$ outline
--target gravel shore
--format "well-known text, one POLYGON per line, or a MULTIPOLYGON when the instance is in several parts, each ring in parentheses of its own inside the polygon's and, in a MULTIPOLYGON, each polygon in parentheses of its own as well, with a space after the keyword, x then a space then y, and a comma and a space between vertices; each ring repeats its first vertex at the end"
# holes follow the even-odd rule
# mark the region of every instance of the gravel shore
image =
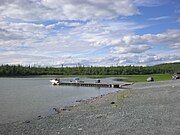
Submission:
POLYGON ((180 80, 175 80, 173 81, 169 81, 146 83, 136 83, 125 90, 121 91, 91 100, 84 101, 78 105, 74 107, 69 107, 58 114, 44 118, 40 118, 29 121, 23 122, 19 122, 11 123, 0 125, 0 134, 3 135, 64 135, 111 135, 115 134, 120 135, 162 135, 180 135, 180 80))

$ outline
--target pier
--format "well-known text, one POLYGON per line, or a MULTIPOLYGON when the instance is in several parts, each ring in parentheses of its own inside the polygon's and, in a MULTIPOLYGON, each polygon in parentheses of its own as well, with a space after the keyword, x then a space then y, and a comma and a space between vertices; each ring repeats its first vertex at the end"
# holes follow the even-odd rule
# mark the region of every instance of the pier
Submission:
POLYGON ((123 85, 119 84, 115 84, 101 83, 91 83, 77 82, 61 82, 57 85, 70 86, 75 86, 90 87, 98 87, 113 88, 123 88, 123 86, 124 86, 133 85, 129 83, 130 84, 121 84, 123 85))

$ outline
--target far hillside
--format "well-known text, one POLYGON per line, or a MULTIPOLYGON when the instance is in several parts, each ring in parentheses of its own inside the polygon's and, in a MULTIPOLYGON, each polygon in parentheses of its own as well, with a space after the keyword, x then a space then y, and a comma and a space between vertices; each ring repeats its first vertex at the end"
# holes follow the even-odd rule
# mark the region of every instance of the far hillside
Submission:
POLYGON ((141 75, 160 74, 172 74, 175 72, 179 72, 180 70, 180 62, 176 62, 178 63, 169 63, 152 66, 142 67, 144 66, 121 66, 101 67, 92 67, 94 66, 86 67, 82 66, 72 67, 61 67, 57 68, 53 67, 33 67, 29 66, 13 65, 1 65, 0 68, 0 76, 2 77, 6 77, 10 76, 14 77, 19 76, 25 76, 44 75, 53 75, 72 76, 95 76, 99 77, 108 76, 130 75, 141 75))
POLYGON ((168 69, 173 72, 180 72, 180 62, 175 62, 177 63, 166 63, 153 66, 156 67, 168 70, 168 69))

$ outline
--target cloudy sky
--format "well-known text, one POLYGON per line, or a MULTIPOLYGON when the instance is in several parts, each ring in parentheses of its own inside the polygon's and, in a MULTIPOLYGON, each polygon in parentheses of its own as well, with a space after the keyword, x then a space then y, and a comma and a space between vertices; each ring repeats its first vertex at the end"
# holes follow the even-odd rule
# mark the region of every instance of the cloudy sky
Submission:
POLYGON ((175 62, 180 61, 180 0, 0 0, 0 64, 15 64, 30 65, 53 66, 59 66, 63 64, 67 66, 74 66, 79 63, 86 66, 101 66, 124 65, 152 65, 167 62, 175 62))

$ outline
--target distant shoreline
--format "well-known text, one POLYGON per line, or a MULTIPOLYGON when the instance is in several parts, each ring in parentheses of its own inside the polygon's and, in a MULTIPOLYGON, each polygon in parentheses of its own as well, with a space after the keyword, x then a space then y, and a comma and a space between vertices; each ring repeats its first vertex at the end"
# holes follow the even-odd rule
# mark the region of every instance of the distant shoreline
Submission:
POLYGON ((0 77, 1 78, 50 78, 48 79, 57 78, 72 78, 76 77, 85 78, 91 78, 93 79, 100 78, 98 79, 103 78, 112 78, 112 77, 117 79, 118 80, 124 81, 127 82, 146 82, 146 80, 148 77, 152 77, 156 80, 154 81, 161 81, 170 80, 172 79, 172 75, 170 74, 151 74, 147 75, 36 75, 20 76, 6 76, 0 77))

